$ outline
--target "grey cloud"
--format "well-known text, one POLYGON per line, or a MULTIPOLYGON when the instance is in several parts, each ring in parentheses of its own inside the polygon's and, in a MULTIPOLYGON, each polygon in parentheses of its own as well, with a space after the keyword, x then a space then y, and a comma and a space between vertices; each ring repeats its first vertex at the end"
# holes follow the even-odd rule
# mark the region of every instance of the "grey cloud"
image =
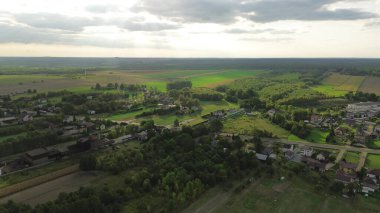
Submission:
POLYGON ((180 0, 182 1, 174 0, 141 0, 139 4, 134 7, 140 11, 146 11, 156 16, 163 17, 182 22, 214 23, 224 23, 233 22, 235 17, 239 14, 238 10, 240 3, 238 0, 180 0))
POLYGON ((157 16, 185 22, 197 22, 220 23, 229 23, 234 21, 236 17, 244 17, 255 22, 270 22, 282 20, 300 20, 307 21, 330 20, 352 20, 372 18, 378 15, 353 9, 340 9, 333 11, 327 10, 324 6, 340 1, 338 0, 184 0, 180 1, 176 0, 168 0, 164 1, 154 0, 142 0, 135 8, 142 11, 146 11, 157 16))
POLYGON ((39 28, 56 29, 72 31, 82 31, 84 27, 91 26, 99 26, 105 23, 103 20, 98 18, 74 17, 71 17, 58 14, 44 13, 34 13, 32 14, 18 14, 14 15, 16 21, 20 23, 26 24, 30 26, 39 28))
POLYGON ((122 27, 130 31, 161 31, 168 30, 177 29, 181 26, 174 24, 160 23, 148 22, 144 23, 134 22, 129 22, 122 26, 122 27))
POLYGON ((85 8, 88 12, 97 13, 104 13, 113 12, 117 12, 121 11, 121 7, 117 5, 111 5, 104 4, 100 5, 90 5, 85 8))
POLYGON ((252 3, 247 6, 244 10, 248 12, 253 11, 255 15, 248 15, 247 17, 251 20, 257 22, 270 22, 282 20, 302 20, 307 21, 330 20, 351 20, 366 19, 376 17, 377 15, 372 13, 359 11, 354 9, 338 9, 334 11, 330 11, 322 7, 324 6, 339 1, 337 0, 288 0, 284 1, 280 0, 267 0, 252 3))
POLYGON ((260 34, 264 33, 277 34, 293 34, 297 31, 287 30, 279 30, 270 28, 264 29, 255 29, 251 30, 250 28, 249 30, 245 29, 233 28, 224 31, 225 33, 236 34, 260 34))
POLYGON ((130 47, 133 45, 127 41, 114 40, 109 40, 102 38, 93 37, 74 34, 63 34, 48 30, 41 31, 41 30, 34 28, 25 26, 15 25, 0 24, 0 43, 16 43, 29 44, 33 43, 48 44, 61 44, 83 46, 91 46, 113 48, 121 48, 130 47))

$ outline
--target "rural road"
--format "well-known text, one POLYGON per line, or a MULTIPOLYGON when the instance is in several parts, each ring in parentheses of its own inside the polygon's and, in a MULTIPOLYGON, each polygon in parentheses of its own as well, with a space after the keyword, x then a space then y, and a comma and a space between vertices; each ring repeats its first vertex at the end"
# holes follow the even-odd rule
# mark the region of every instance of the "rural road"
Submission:
POLYGON ((16 193, 6 197, 0 199, 0 203, 4 203, 10 200, 17 202, 28 204, 32 206, 42 203, 55 200, 62 191, 67 193, 72 192, 78 190, 82 186, 88 185, 91 181, 96 179, 99 175, 95 172, 77 172, 72 174, 64 176, 59 178, 36 186, 16 193))
POLYGON ((302 141, 298 142, 294 141, 290 141, 285 139, 265 138, 261 138, 264 143, 280 143, 287 144, 302 145, 306 145, 311 147, 320 148, 331 149, 340 150, 344 150, 354 152, 364 152, 370 154, 379 154, 380 156, 380 150, 371 149, 367 148, 361 148, 349 146, 344 146, 329 144, 319 144, 310 142, 302 141))

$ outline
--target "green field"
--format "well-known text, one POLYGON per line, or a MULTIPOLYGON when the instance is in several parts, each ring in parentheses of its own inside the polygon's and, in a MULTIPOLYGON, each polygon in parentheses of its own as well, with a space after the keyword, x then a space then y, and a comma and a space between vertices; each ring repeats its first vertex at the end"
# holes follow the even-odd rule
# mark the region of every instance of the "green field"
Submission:
POLYGON ((270 212, 274 213, 281 212, 318 213, 322 212, 327 213, 346 212, 350 213, 359 212, 377 212, 380 208, 379 203, 373 198, 365 198, 360 195, 355 198, 355 200, 348 201, 348 200, 339 196, 333 196, 315 191, 312 184, 306 183, 302 178, 296 178, 282 182, 272 179, 266 179, 261 181, 256 185, 254 185, 242 192, 233 194, 226 202, 215 209, 215 212, 222 213, 235 213, 256 212, 263 213, 270 212))
POLYGON ((193 87, 207 87, 212 88, 222 84, 226 84, 234 80, 246 77, 253 77, 260 74, 265 73, 265 71, 248 71, 230 70, 228 71, 214 71, 212 72, 208 71, 204 72, 198 71, 184 71, 162 72, 142 75, 141 77, 145 77, 151 79, 158 79, 161 81, 147 81, 145 84, 149 87, 155 88, 161 91, 166 91, 166 83, 170 81, 183 79, 190 80, 192 83, 193 87))
POLYGON ((359 162, 360 157, 360 153, 352 152, 347 152, 344 157, 344 159, 348 162, 355 164, 358 164, 359 162))
POLYGON ((311 133, 307 136, 306 140, 310 142, 324 144, 326 143, 326 138, 329 134, 329 132, 324 132, 318 129, 314 129, 316 128, 312 129, 311 133))
POLYGON ((369 168, 376 169, 380 169, 380 155, 376 155, 370 154, 367 156, 366 163, 366 164, 369 168))
POLYGON ((311 88, 316 91, 324 94, 330 97, 339 97, 343 96, 348 92, 346 91, 342 91, 336 90, 333 86, 329 85, 318 85, 320 86, 315 86, 311 88))
POLYGON ((254 117, 250 117, 246 115, 243 116, 229 119, 224 122, 224 127, 223 132, 228 133, 234 133, 251 135, 254 131, 255 130, 267 131, 280 138, 286 138, 289 136, 289 132, 275 125, 274 125, 267 120, 262 118, 254 117))

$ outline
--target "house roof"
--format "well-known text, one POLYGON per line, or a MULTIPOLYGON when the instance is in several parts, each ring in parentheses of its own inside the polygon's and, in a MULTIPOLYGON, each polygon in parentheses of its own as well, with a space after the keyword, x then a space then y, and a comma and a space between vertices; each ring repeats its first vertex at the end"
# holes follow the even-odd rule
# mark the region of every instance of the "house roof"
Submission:
POLYGON ((369 170, 367 173, 367 174, 371 174, 376 176, 380 176, 380 169, 371 169, 373 170, 369 170))
POLYGON ((339 161, 341 162, 339 163, 342 168, 354 169, 354 171, 357 167, 357 165, 347 162, 343 161, 339 161))
POLYGON ((346 174, 344 172, 337 170, 335 179, 338 181, 344 182, 348 182, 347 183, 352 181, 353 178, 354 180, 355 176, 346 174))
POLYGON ((256 158, 260 160, 266 161, 268 157, 268 155, 260 154, 261 153, 256 153, 256 158))
POLYGON ((38 156, 46 153, 49 151, 45 148, 39 148, 26 152, 27 155, 32 157, 34 156, 38 156))
POLYGON ((378 188, 377 184, 375 180, 370 178, 366 178, 363 182, 363 187, 366 187, 374 189, 378 189, 378 188))
POLYGON ((307 165, 315 167, 322 169, 325 169, 326 165, 326 164, 319 161, 311 158, 307 158, 306 161, 307 165))

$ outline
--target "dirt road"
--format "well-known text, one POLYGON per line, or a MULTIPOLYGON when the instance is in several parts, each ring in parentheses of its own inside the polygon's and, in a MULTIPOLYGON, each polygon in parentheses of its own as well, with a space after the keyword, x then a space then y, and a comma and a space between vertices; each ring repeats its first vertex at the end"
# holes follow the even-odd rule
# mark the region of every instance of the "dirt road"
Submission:
POLYGON ((50 201, 55 200, 61 192, 72 192, 78 190, 82 186, 88 185, 91 181, 96 179, 100 175, 95 172, 77 172, 72 174, 65 176, 59 178, 39 185, 11 195, 0 199, 0 203, 4 203, 10 200, 17 202, 25 203, 34 206, 40 203, 44 203, 50 201))

